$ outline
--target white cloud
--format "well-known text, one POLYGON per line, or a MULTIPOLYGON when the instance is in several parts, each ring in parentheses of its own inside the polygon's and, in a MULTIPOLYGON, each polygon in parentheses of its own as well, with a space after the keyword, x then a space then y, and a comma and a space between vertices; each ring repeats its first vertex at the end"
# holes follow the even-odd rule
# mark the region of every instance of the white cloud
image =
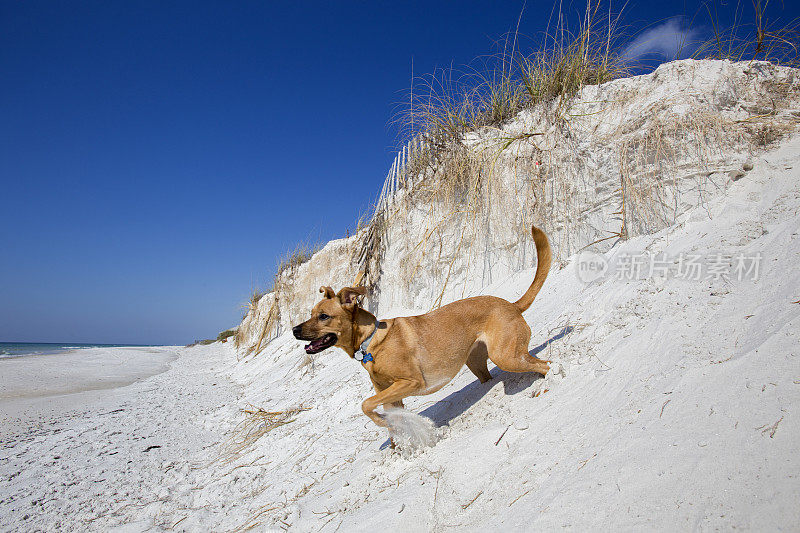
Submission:
POLYGON ((679 19, 673 18, 656 27, 650 29, 639 35, 624 48, 622 55, 625 59, 634 60, 647 55, 657 55, 667 59, 674 59, 681 50, 684 57, 696 48, 698 38, 700 31, 681 27, 679 19))

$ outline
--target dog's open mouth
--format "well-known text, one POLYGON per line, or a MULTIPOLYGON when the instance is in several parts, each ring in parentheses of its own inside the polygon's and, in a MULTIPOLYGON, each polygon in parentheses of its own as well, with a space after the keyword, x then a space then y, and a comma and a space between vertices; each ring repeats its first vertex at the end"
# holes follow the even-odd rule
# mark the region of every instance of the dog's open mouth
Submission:
POLYGON ((309 344, 305 346, 305 350, 307 354, 315 354, 335 345, 337 341, 337 335, 333 333, 328 333, 323 336, 313 341, 309 344))

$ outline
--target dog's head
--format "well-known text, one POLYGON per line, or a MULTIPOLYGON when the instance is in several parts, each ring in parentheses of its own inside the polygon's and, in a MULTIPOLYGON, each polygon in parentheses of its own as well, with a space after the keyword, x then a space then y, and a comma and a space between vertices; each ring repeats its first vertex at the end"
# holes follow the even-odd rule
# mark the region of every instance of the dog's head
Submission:
POLYGON ((319 289, 323 296, 322 300, 316 304, 312 310, 310 319, 292 328, 295 337, 300 340, 312 341, 304 349, 309 354, 315 354, 333 346, 346 347, 353 347, 354 326, 358 309, 358 299, 366 293, 366 287, 345 287, 335 294, 331 287, 324 286, 319 289))

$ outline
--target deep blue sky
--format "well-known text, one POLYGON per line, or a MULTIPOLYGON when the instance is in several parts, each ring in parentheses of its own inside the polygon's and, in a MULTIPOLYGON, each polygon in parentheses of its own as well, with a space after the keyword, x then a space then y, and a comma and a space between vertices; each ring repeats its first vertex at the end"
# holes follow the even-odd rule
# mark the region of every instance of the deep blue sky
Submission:
MULTIPOLYGON (((496 2, 46 2, 1 0, 0 5, 0 194, 0 341, 147 343, 183 343, 210 336, 237 323, 252 285, 267 283, 281 254, 302 240, 324 241, 343 236, 378 193, 392 156, 398 133, 390 123, 402 92, 410 83, 412 57, 417 75, 496 51, 492 44, 516 25, 522 1, 496 2)), ((679 2, 648 2, 646 7, 629 5, 624 16, 632 31, 667 24, 670 17, 695 14, 699 5, 679 2)), ((519 31, 532 36, 543 30, 553 2, 527 1, 519 31)), ((576 17, 583 4, 564 7, 576 17)), ((698 33, 708 28, 696 23, 698 33)))

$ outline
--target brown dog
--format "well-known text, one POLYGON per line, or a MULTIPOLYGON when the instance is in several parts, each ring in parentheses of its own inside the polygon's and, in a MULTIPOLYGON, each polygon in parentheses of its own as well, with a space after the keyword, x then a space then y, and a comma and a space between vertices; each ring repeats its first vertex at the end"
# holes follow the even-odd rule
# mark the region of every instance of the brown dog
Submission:
POLYGON ((334 346, 341 348, 351 356, 364 355, 362 363, 370 375, 376 394, 362 402, 362 411, 378 425, 386 427, 386 421, 374 410, 381 405, 403 406, 402 399, 408 396, 429 394, 438 390, 455 377, 465 363, 482 383, 492 378, 487 368, 487 357, 502 370, 513 372, 537 372, 544 375, 549 369, 548 362, 531 357, 528 352, 531 330, 521 314, 531 305, 547 277, 551 262, 551 252, 548 239, 542 231, 533 226, 533 234, 538 260, 535 278, 526 292, 515 304, 494 296, 479 296, 456 301, 423 315, 377 321, 374 315, 358 306, 358 298, 366 293, 365 287, 346 287, 336 293, 329 287, 320 287, 324 297, 313 309, 311 318, 292 329, 296 339, 312 341, 304 348, 310 355, 334 346))

